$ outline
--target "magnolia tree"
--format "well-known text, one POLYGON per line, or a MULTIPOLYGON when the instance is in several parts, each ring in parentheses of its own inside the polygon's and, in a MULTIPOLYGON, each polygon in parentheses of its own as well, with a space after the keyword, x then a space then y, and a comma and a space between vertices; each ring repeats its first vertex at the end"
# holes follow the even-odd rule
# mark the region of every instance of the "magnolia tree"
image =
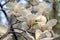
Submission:
MULTIPOLYGON (((9 10, 9 12, 7 12, 7 18, 9 22, 8 26, 4 24, 2 24, 0 23, 0 38, 1 38, 1 40, 12 40, 12 35, 14 35, 15 38, 16 38, 16 40, 53 40, 55 38, 55 34, 52 29, 56 24, 57 23, 57 20, 56 19, 51 19, 49 20, 49 16, 48 15, 49 12, 52 10, 52 2, 51 1, 49 3, 46 3, 45 1, 40 1, 38 0, 38 1, 37 0, 27 0, 28 4, 27 4, 28 6, 24 6, 24 4, 16 2, 15 0, 12 1, 10 0, 11 1, 6 4, 9 10), (32 13, 32 11, 34 12, 32 13), (8 27, 9 26, 9 27, 8 27)), ((3 10, 2 11, 5 12, 7 8, 3 8, 3 10), (5 11, 4 10, 5 10, 5 11)), ((6 15, 6 13, 5 14, 6 15)), ((2 5, 1 5, 2 6, 2 5)), ((1 8, 2 8, 2 7, 1 8)))

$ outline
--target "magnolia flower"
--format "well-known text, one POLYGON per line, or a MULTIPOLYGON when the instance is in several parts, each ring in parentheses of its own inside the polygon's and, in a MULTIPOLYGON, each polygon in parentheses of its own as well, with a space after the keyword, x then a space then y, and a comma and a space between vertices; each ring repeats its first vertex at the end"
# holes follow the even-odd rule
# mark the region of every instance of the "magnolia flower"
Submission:
POLYGON ((46 22, 47 21, 46 17, 42 15, 34 15, 35 14, 28 15, 24 17, 18 17, 17 20, 19 20, 19 21, 25 21, 22 23, 22 26, 24 28, 24 25, 28 26, 28 27, 31 27, 32 25, 34 25, 34 24, 38 24, 38 25, 44 25, 46 22), (24 23, 25 23, 25 24, 24 23), (23 25, 24 24, 24 25, 23 25))
POLYGON ((40 2, 42 3, 38 3, 40 4, 36 6, 33 6, 33 10, 38 12, 35 14, 39 14, 37 15, 41 14, 45 13, 43 14, 48 13, 50 12, 52 8, 52 4, 48 4, 45 2, 40 2))
POLYGON ((31 26, 34 21, 35 16, 34 18, 34 16, 36 15, 28 15, 24 17, 18 17, 17 20, 22 21, 23 21, 22 25, 22 29, 29 27, 27 26, 31 27, 31 26))
POLYGON ((51 33, 49 31, 41 32, 41 30, 37 29, 35 33, 35 39, 34 36, 31 35, 30 33, 26 32, 28 36, 29 36, 32 40, 52 40, 53 39, 53 37, 48 36, 48 35, 51 35, 51 33), (47 34, 49 34, 47 35, 47 34))
MULTIPOLYGON (((30 28, 31 32, 35 33, 34 32, 34 29, 41 28, 41 26, 46 24, 47 20, 45 16, 41 15, 39 15, 34 18, 34 22, 31 24, 35 26, 32 26, 31 30, 30 28)), ((33 20, 32 19, 32 21, 33 21, 33 20)))
POLYGON ((11 21, 13 25, 14 23, 13 27, 14 25, 14 28, 20 28, 24 30, 26 30, 36 25, 44 25, 46 22, 47 21, 45 16, 41 15, 35 15, 31 13, 31 14, 24 16, 22 16, 15 18, 13 14, 11 17, 12 20, 11 21), (15 24, 14 24, 16 22, 16 19, 20 21, 22 21, 22 22, 15 24))
POLYGON ((35 33, 36 35, 35 34, 36 40, 50 40, 54 38, 52 36, 51 38, 51 33, 47 30, 43 32, 38 29, 37 29, 35 33))
MULTIPOLYGON (((33 1, 29 0, 28 0, 33 6, 34 4, 33 9, 30 5, 29 8, 26 9, 29 9, 31 12, 32 10, 38 12, 35 14, 39 14, 37 15, 42 14, 45 13, 43 14, 49 13, 52 9, 52 3, 47 3, 44 1, 37 2, 40 0, 36 1, 38 0, 31 0, 33 1)), ((29 6, 29 3, 28 4, 29 6)))
POLYGON ((16 0, 15 2, 10 2, 7 4, 5 5, 10 9, 15 8, 13 7, 17 5, 17 4, 16 0))
POLYGON ((34 27, 31 29, 35 28, 36 29, 37 28, 41 30, 43 32, 47 30, 52 32, 54 36, 54 33, 52 29, 55 24, 56 26, 57 20, 55 19, 53 19, 49 21, 43 25, 42 26, 40 22, 40 25, 38 24, 39 25, 34 27))
POLYGON ((52 30, 52 27, 56 25, 57 21, 56 19, 52 19, 49 21, 44 25, 43 24, 41 28, 44 30, 48 29, 46 30, 52 30))
POLYGON ((0 37, 7 33, 8 29, 8 27, 6 25, 2 24, 0 24, 0 37))
POLYGON ((31 12, 25 8, 25 7, 21 2, 21 4, 16 2, 12 3, 14 2, 11 2, 7 4, 7 8, 8 6, 10 10, 10 15, 14 14, 16 16, 23 16, 21 15, 25 16, 31 14, 31 12))
POLYGON ((35 34, 35 38, 32 36, 32 38, 30 32, 29 35, 28 35, 28 31, 27 34, 29 37, 30 35, 30 39, 31 38, 35 40, 36 39, 37 40, 51 40, 55 38, 51 36, 53 35, 51 34, 54 34, 52 30, 52 28, 55 24, 56 26, 57 20, 55 19, 51 19, 53 20, 48 21, 46 25, 42 26, 44 25, 41 26, 44 28, 40 29, 36 29, 35 34), (49 26, 46 26, 47 25, 49 26), (43 30, 43 31, 42 32, 42 30, 43 30))

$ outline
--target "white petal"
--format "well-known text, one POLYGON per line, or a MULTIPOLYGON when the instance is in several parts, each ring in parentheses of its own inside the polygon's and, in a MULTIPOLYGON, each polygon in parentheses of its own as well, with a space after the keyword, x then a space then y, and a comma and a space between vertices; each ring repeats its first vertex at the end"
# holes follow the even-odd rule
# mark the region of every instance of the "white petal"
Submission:
POLYGON ((14 30, 15 32, 22 33, 23 31, 15 29, 14 30))
POLYGON ((32 14, 29 10, 25 8, 23 4, 18 5, 15 9, 14 7, 14 12, 16 12, 18 12, 14 14, 16 15, 18 13, 18 15, 24 16, 32 14), (20 9, 19 10, 19 8, 20 8, 20 9))
POLYGON ((9 9, 13 9, 16 4, 17 6, 17 2, 9 2, 7 5, 7 6, 9 9))
POLYGON ((46 2, 43 2, 39 4, 37 8, 39 8, 39 9, 38 13, 41 14, 46 10, 47 6, 45 3, 46 2))
POLYGON ((29 37, 33 40, 35 40, 33 36, 27 32, 26 32, 29 37))
POLYGON ((47 20, 45 16, 41 15, 37 15, 35 19, 37 21, 38 25, 43 26, 41 25, 45 25, 47 20))
POLYGON ((35 16, 36 15, 30 14, 32 15, 27 15, 26 17, 27 21, 26 19, 27 24, 32 24, 34 22, 35 16))
POLYGON ((21 29, 26 30, 29 28, 26 23, 27 22, 23 22, 22 25, 21 29))
POLYGON ((51 19, 51 20, 47 22, 47 25, 51 26, 51 27, 56 25, 57 21, 56 19, 51 19))
POLYGON ((53 38, 51 38, 47 37, 47 38, 40 39, 43 40, 53 40, 53 38))
POLYGON ((42 14, 45 13, 43 14, 48 13, 51 11, 51 4, 47 4, 46 2, 42 2, 37 6, 36 10, 37 8, 39 10, 37 14, 42 14), (48 11, 47 12, 47 10, 48 10, 48 11))
POLYGON ((51 37, 52 36, 50 32, 48 31, 47 30, 46 35, 47 37, 51 37))
POLYGON ((47 20, 45 16, 41 15, 38 15, 35 20, 37 20, 37 22, 41 22, 45 24, 47 20))
POLYGON ((39 29, 36 29, 35 35, 36 39, 36 40, 39 39, 39 38, 42 33, 39 29))
POLYGON ((26 18, 22 16, 20 17, 15 18, 20 21, 26 21, 26 18))

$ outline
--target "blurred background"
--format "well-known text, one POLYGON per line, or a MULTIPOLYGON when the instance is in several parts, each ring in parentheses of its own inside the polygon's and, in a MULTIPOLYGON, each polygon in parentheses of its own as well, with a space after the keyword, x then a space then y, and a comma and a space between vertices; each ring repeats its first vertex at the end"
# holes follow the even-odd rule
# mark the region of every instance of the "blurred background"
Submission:
MULTIPOLYGON (((54 18, 58 20, 57 25, 54 27, 53 28, 54 32, 60 34, 60 0, 53 0, 52 4, 53 2, 52 8, 53 8, 49 15, 49 18, 52 19, 54 18)), ((0 7, 0 23, 4 23, 4 24, 8 25, 8 22, 4 14, 1 9, 0 7)), ((26 7, 27 1, 26 0, 17 0, 17 2, 23 3, 26 7)), ((0 0, 1 5, 2 4, 6 2, 6 0, 0 0)), ((60 36, 59 38, 53 39, 56 40, 60 40, 60 36)), ((5 4, 4 6, 6 8, 7 8, 5 4)), ((45 2, 51 1, 49 0, 45 2)), ((8 11, 7 9, 6 13, 8 11)), ((14 0, 12 0, 12 1, 13 1, 14 0)), ((38 1, 39 0, 37 0, 37 1, 38 1)), ((40 1, 41 1, 42 0, 40 0, 40 1)))

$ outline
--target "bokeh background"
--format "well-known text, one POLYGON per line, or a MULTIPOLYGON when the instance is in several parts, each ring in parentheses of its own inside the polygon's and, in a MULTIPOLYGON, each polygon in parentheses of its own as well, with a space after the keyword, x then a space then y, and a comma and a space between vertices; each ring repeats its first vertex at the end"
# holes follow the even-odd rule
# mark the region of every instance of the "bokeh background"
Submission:
MULTIPOLYGON (((54 32, 59 34, 60 35, 60 0, 53 0, 53 3, 52 8, 53 8, 49 15, 48 15, 50 19, 53 19, 54 18, 58 20, 57 25, 54 27, 53 28, 54 32)), ((8 22, 4 14, 1 10, 1 7, 0 10, 0 23, 4 23, 4 24, 8 25, 8 22)), ((25 6, 27 3, 27 1, 25 0, 17 0, 17 2, 20 2, 24 4, 25 6)), ((2 4, 6 2, 6 0, 0 0, 1 5, 2 4)), ((55 39, 53 40, 60 40, 60 37, 55 39)), ((3 7, 7 8, 6 5, 3 7)), ((8 9, 6 12, 9 11, 8 9)), ((14 0, 12 0, 12 1, 13 1, 14 0)), ((37 1, 38 1, 39 0, 37 0, 37 1)), ((13 40, 13 39, 12 38, 12 40, 13 40)))

